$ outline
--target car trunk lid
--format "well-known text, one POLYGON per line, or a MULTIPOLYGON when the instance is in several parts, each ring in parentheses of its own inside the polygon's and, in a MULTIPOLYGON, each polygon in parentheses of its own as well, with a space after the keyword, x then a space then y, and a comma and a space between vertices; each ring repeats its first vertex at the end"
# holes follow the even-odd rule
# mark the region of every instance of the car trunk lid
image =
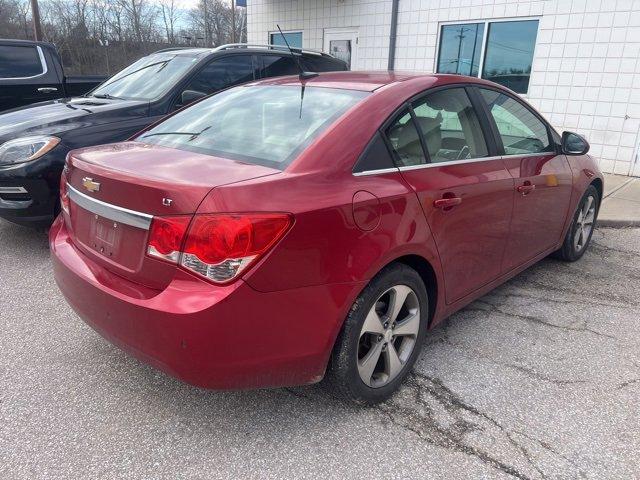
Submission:
POLYGON ((196 153, 133 142, 128 142, 74 151, 69 157, 66 169, 67 189, 70 201, 68 223, 74 244, 93 260, 113 272, 152 288, 163 288, 172 278, 176 268, 174 264, 148 257, 146 251, 150 224, 153 216, 164 216, 193 214, 209 191, 214 187, 279 173, 279 170, 196 153))

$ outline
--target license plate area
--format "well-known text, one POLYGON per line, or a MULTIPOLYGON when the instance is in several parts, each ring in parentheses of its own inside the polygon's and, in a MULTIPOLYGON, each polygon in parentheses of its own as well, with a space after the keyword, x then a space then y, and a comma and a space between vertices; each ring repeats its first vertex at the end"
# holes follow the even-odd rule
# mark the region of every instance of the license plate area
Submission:
POLYGON ((135 273, 140 271, 145 257, 145 250, 147 234, 147 230, 110 219, 85 209, 81 206, 71 202, 70 206, 71 212, 70 216, 73 227, 74 239, 83 249, 86 253, 91 255, 96 260, 117 271, 121 269, 121 273, 135 273))
POLYGON ((117 222, 95 215, 92 228, 93 240, 93 248, 101 254, 107 257, 112 257, 118 252, 119 248, 122 229, 117 222))

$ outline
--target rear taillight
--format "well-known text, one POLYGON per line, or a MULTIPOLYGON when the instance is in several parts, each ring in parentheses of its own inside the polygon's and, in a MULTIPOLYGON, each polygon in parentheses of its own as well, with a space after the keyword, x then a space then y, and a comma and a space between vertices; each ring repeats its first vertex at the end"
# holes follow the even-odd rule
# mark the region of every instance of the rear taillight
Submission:
POLYGON ((69 199, 67 185, 67 180, 66 175, 63 170, 60 181, 60 203, 62 211, 69 215, 69 199))
POLYGON ((151 256, 163 259, 174 263, 178 262, 183 239, 192 216, 176 216, 174 217, 154 217, 151 224, 147 252, 151 256))
POLYGON ((208 214, 192 216, 154 217, 151 227, 147 251, 150 256, 177 263, 184 268, 216 283, 226 283, 237 277, 272 247, 286 232, 292 224, 292 217, 287 214, 270 214, 257 213, 253 214, 208 214))

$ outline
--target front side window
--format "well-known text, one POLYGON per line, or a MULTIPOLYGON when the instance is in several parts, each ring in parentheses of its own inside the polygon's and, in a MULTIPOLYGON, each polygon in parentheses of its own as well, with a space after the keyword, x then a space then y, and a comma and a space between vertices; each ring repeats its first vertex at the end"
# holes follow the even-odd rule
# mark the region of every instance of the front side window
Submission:
POLYGON ((386 135, 391 145, 398 166, 413 166, 425 164, 426 161, 419 134, 409 111, 403 111, 398 117, 386 130, 386 135))
POLYGON ((306 87, 303 97, 299 86, 254 86, 250 87, 238 87, 221 92, 177 113, 138 137, 138 141, 276 168, 283 169, 305 148, 327 128, 350 108, 367 96, 368 92, 314 87, 306 87))
POLYGON ((416 102, 413 106, 417 122, 423 135, 424 140, 431 162, 435 163, 484 157, 488 155, 488 150, 478 118, 464 88, 452 88, 432 93, 423 99, 416 102))
POLYGON ((495 122, 504 147, 505 155, 518 155, 553 151, 554 147, 551 143, 546 125, 523 104, 504 94, 493 90, 480 89, 481 95, 488 106, 492 117, 495 122))
POLYGON ((285 37, 289 46, 293 48, 302 48, 302 32, 283 32, 283 35, 279 32, 274 32, 270 34, 270 44, 274 45, 285 46, 286 48, 286 43, 284 39, 285 37))
POLYGON ((212 61, 203 67, 194 77, 185 89, 207 94, 242 83, 250 81, 254 79, 254 71, 252 57, 251 55, 237 55, 220 58, 212 61))
POLYGON ((0 46, 0 79, 5 78, 22 78, 40 75, 44 72, 37 48, 32 46, 0 46))
POLYGON ((152 100, 166 93, 175 83, 186 75, 198 62, 198 57, 187 55, 177 55, 168 53, 159 53, 144 57, 113 76, 102 84, 90 94, 95 97, 108 97, 143 100, 152 100))
POLYGON ((487 22, 465 24, 443 25, 440 34, 440 47, 437 68, 437 73, 449 73, 476 76, 501 84, 519 93, 527 93, 532 66, 534 49, 537 36, 538 20, 487 22))

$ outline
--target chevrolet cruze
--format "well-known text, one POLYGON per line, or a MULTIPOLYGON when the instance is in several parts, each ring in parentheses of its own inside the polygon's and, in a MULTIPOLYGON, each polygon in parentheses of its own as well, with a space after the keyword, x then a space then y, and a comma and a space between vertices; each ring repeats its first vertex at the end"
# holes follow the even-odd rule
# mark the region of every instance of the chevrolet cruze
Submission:
POLYGON ((348 72, 267 80, 233 88, 204 99, 138 134, 133 141, 71 151, 61 181, 61 213, 49 232, 57 283, 74 310, 99 333, 134 355, 191 384, 216 390, 309 384, 325 378, 339 393, 362 404, 383 401, 397 389, 418 357, 428 330, 467 304, 551 253, 565 261, 577 261, 589 246, 603 190, 603 179, 583 137, 567 131, 561 136, 521 97, 494 83, 460 76, 348 72))

